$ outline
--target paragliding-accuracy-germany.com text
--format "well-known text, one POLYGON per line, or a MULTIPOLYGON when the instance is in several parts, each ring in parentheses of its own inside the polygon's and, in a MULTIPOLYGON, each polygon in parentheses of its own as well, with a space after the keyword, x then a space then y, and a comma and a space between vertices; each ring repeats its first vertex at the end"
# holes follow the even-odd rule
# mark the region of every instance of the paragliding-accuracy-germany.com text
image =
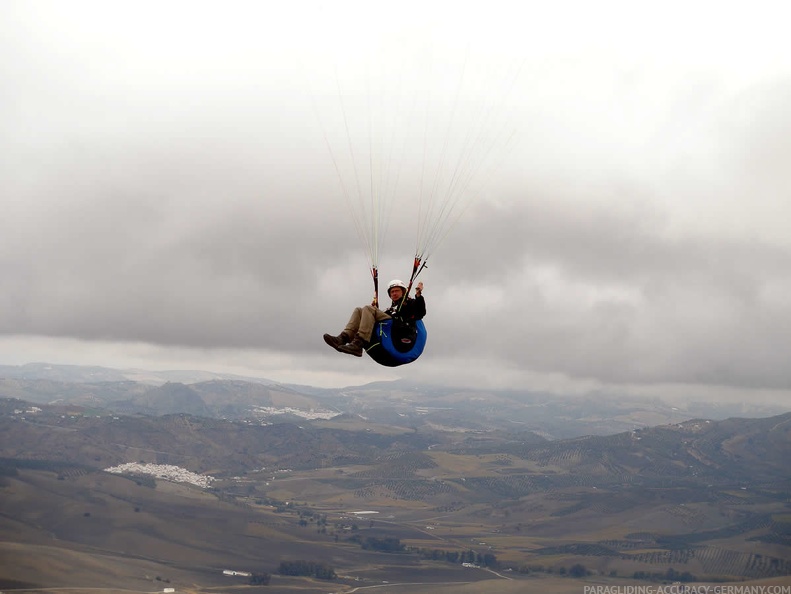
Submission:
POLYGON ((583 587, 582 594, 791 594, 791 585, 741 585, 737 584, 701 585, 695 585, 674 583, 669 585, 633 585, 611 586, 600 585, 583 587))

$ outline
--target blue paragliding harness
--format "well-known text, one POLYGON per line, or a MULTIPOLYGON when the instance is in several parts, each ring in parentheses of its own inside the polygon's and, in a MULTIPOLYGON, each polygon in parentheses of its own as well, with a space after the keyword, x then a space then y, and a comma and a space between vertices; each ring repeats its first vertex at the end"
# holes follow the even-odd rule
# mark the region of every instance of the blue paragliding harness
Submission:
POLYGON ((371 358, 381 365, 393 367, 412 362, 422 354, 427 338, 426 328, 422 320, 410 322, 395 318, 389 320, 385 320, 377 323, 366 351, 371 358))
MULTIPOLYGON (((402 301, 396 314, 390 319, 376 323, 371 338, 366 349, 367 354, 375 361, 384 366, 393 367, 413 362, 422 354, 427 340, 427 331, 422 320, 409 320, 399 316, 400 309, 407 300, 409 292, 416 277, 425 266, 425 262, 421 265, 420 259, 415 258, 412 275, 402 301)), ((375 298, 378 297, 378 271, 376 267, 371 269, 375 290, 375 298)))

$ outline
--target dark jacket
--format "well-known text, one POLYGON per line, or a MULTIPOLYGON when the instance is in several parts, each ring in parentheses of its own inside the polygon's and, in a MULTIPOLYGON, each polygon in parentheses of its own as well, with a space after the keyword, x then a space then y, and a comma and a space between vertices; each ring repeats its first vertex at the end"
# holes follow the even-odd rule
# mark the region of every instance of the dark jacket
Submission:
POLYGON ((423 318, 426 314, 425 298, 421 295, 414 298, 407 298, 405 302, 401 305, 401 300, 392 302, 391 306, 385 311, 389 316, 408 322, 414 322, 423 318), (401 306, 399 311, 399 304, 401 306))

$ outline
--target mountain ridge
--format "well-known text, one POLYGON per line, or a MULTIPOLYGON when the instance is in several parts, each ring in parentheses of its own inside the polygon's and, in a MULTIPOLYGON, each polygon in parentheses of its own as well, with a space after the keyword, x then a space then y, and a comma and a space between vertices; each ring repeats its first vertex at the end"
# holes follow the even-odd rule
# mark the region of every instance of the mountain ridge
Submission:
POLYGON ((122 414, 173 414, 179 412, 219 418, 272 421, 277 417, 319 411, 359 415, 373 422, 409 427, 428 424, 465 431, 486 431, 508 427, 518 427, 556 439, 592 434, 604 435, 656 425, 678 423, 695 417, 721 420, 730 417, 764 417, 788 412, 788 407, 745 403, 737 405, 690 401, 682 408, 660 400, 614 395, 566 396, 526 390, 488 391, 418 384, 402 380, 379 382, 336 389, 277 383, 260 378, 251 379, 204 372, 150 372, 141 372, 147 381, 130 379, 134 374, 107 368, 53 365, 42 363, 22 366, 0 366, 0 397, 18 398, 39 404, 59 402, 122 414))

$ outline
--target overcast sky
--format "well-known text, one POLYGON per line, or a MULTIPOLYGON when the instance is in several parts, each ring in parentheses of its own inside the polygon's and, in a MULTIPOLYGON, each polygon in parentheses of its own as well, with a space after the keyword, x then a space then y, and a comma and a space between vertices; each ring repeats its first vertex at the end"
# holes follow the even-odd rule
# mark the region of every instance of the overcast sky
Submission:
MULTIPOLYGON (((582 393, 592 391, 786 401, 791 394, 791 231, 791 43, 779 2, 278 2, 114 2, 0 1, 0 274, 0 363, 50 362, 148 368, 229 371, 302 384, 339 386, 400 377, 440 383, 582 393), (428 346, 418 362, 394 370, 329 350, 320 335, 340 332, 352 308, 371 300, 367 255, 354 227, 333 159, 350 140, 364 145, 360 129, 339 130, 339 97, 351 117, 359 114, 353 98, 367 97, 385 113, 431 100, 432 124, 423 126, 435 146, 442 125, 462 136, 473 118, 452 110, 494 104, 495 160, 478 179, 473 199, 420 276, 426 286, 428 346)), ((406 134, 406 163, 380 265, 383 280, 409 275, 415 239, 406 215, 415 208, 409 189, 427 145, 406 134)))

